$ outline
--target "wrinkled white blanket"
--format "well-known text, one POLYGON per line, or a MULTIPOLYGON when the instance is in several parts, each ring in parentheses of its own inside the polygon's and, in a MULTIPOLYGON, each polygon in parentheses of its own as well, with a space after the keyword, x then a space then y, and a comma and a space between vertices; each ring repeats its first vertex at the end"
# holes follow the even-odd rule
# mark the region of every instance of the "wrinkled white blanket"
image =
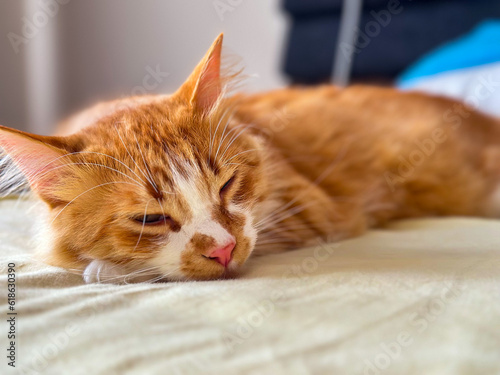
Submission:
POLYGON ((442 95, 459 100, 463 101, 473 108, 496 117, 500 117, 500 62, 490 64, 440 73, 432 76, 419 78, 404 84, 404 88, 410 90, 416 90, 438 95, 442 95))
MULTIPOLYGON (((363 237, 334 244, 252 259, 246 273, 239 279, 222 281, 125 285, 84 285, 81 277, 31 260, 29 244, 31 217, 27 209, 29 202, 0 201, 0 276, 2 296, 1 318, 7 320, 6 273, 9 261, 16 264, 17 284, 16 369, 9 367, 5 355, 0 356, 0 374, 46 374, 50 375, 127 374, 407 374, 500 374, 500 221, 461 218, 418 220, 396 223, 387 229, 372 231, 363 237)), ((2 352, 6 353, 8 325, 1 324, 2 352)))

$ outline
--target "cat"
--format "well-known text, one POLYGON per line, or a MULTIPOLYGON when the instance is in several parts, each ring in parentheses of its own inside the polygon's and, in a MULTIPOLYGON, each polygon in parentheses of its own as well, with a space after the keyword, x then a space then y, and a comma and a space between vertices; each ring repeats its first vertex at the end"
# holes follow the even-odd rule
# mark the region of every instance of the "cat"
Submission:
POLYGON ((340 87, 286 88, 266 93, 225 95, 229 77, 221 73, 222 33, 182 86, 172 95, 133 97, 100 104, 71 118, 55 136, 40 136, 4 127, 0 127, 0 145, 3 151, 3 192, 20 187, 19 178, 25 179, 34 194, 47 208, 46 262, 80 273, 86 282, 126 282, 168 280, 209 280, 236 276, 250 255, 283 251, 313 244, 318 239, 336 241, 360 235, 367 230, 397 219, 449 215, 496 217, 500 215, 500 122, 453 100, 417 93, 404 93, 392 88, 362 86, 340 87))

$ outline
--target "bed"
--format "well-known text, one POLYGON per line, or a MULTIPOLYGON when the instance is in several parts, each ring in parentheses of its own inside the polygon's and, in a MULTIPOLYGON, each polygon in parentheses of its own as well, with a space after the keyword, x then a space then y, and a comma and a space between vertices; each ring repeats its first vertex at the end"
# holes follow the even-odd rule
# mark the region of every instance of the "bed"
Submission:
MULTIPOLYGON (((0 201, 1 282, 5 296, 8 263, 16 263, 17 310, 16 368, 10 368, 3 355, 0 374, 97 374, 441 374, 500 374, 500 221, 492 220, 455 218, 402 221, 355 239, 251 259, 244 274, 238 279, 220 281, 118 285, 96 284, 85 285, 80 276, 34 261, 31 253, 32 202, 7 199, 0 201)), ((7 299, 2 298, 2 318, 7 319, 8 308, 7 299)))

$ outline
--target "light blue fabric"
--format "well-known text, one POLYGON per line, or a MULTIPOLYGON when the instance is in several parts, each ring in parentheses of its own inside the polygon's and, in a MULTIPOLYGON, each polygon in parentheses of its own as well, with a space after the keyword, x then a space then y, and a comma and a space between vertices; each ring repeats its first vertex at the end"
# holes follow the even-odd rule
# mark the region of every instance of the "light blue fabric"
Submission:
POLYGON ((411 87, 413 83, 423 77, 427 77, 447 71, 463 69, 495 62, 500 61, 500 21, 496 20, 489 20, 481 23, 474 30, 462 37, 446 44, 438 48, 425 56, 410 67, 399 78, 397 84, 400 88, 407 88, 411 87))

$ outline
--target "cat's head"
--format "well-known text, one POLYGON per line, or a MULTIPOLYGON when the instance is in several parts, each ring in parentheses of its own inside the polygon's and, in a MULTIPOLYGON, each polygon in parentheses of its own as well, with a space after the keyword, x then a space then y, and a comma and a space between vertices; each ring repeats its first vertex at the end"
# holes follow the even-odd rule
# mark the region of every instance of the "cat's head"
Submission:
MULTIPOLYGON (((7 156, 27 179, 31 188, 49 207, 50 235, 53 245, 52 255, 57 264, 70 268, 81 267, 96 259, 122 265, 139 274, 164 276, 169 279, 217 279, 244 264, 256 243, 255 208, 264 198, 267 189, 263 171, 263 151, 258 138, 252 135, 247 124, 236 123, 232 115, 233 105, 221 98, 222 87, 220 71, 221 36, 219 36, 192 74, 176 93, 143 101, 136 105, 121 106, 86 129, 66 137, 49 137, 33 135, 2 127, 0 131, 0 144, 7 156)), ((7 170, 1 178, 9 178, 7 170)))

